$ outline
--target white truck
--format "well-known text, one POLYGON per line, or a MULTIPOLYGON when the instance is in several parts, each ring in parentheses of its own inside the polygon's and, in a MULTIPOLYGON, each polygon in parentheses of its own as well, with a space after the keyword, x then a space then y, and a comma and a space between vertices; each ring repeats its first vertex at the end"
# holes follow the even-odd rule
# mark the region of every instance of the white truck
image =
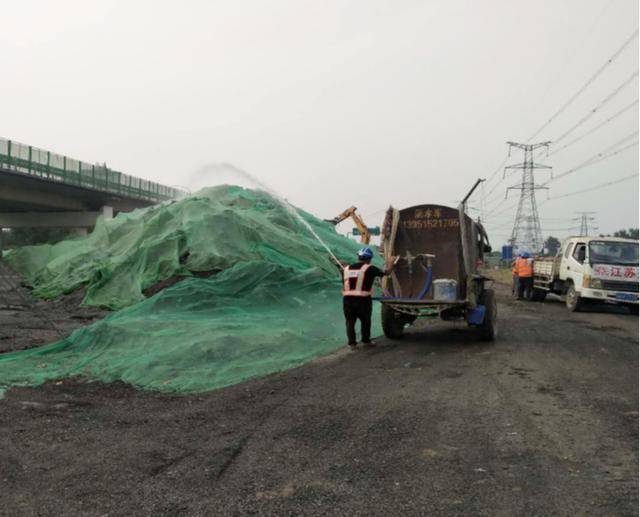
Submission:
POLYGON ((625 305, 632 314, 638 314, 638 294, 639 288, 638 265, 638 240, 607 237, 571 237, 563 242, 557 257, 539 258, 534 259, 534 284, 532 300, 543 301, 549 292, 565 296, 567 308, 571 311, 578 311, 586 304, 593 301, 625 305))

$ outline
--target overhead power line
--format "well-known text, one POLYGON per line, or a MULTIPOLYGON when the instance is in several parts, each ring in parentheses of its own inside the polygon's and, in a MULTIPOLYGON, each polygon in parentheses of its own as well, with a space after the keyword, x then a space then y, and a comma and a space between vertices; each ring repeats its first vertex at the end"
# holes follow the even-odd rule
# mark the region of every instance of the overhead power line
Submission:
MULTIPOLYGON (((548 217, 540 217, 541 222, 553 222, 555 223, 560 221, 567 222, 573 219, 570 217, 560 217, 556 218, 548 217)), ((511 223, 513 222, 512 218, 508 217, 509 218, 492 218, 492 221, 495 221, 495 223, 488 223, 489 225, 494 224, 506 224, 507 222, 511 223)))
POLYGON ((610 0, 602 9, 595 18, 588 29, 580 39, 574 40, 574 44, 570 52, 566 54, 561 67, 559 69, 560 71, 552 81, 548 84, 540 98, 545 98, 551 89, 553 85, 557 83, 558 79, 565 73, 568 68, 570 63, 575 56, 579 48, 581 48, 597 26, 604 14, 611 6, 615 0, 610 0))
POLYGON ((488 218, 491 215, 495 215, 495 216, 503 214, 507 212, 516 206, 518 204, 517 202, 512 204, 500 211, 496 212, 494 207, 494 212, 489 212, 487 215, 488 218))
MULTIPOLYGON (((626 48, 633 41, 638 37, 638 28, 625 41, 613 54, 587 81, 584 85, 545 122, 527 141, 531 141, 534 138, 573 103, 577 97, 583 93, 610 64, 614 62, 617 58, 626 48)), ((588 114, 582 120, 563 135, 564 138, 590 118, 592 114, 600 109, 610 100, 617 95, 618 92, 627 85, 630 80, 628 80, 615 90, 588 114)), ((488 186, 497 175, 506 163, 508 158, 505 158, 500 164, 488 177, 486 184, 488 186)), ((483 197, 485 201, 497 188, 502 182, 503 178, 498 176, 498 180, 495 184, 483 197)), ((592 27, 587 31, 590 33, 597 22, 609 5, 607 5, 598 16, 592 27)), ((634 75, 636 77, 637 71, 634 75)))
MULTIPOLYGON (((608 152, 628 140, 634 136, 638 135, 638 130, 633 133, 628 135, 611 146, 578 165, 550 179, 540 186, 545 186, 549 183, 588 166, 605 160, 637 145, 639 142, 634 142, 609 154, 608 152)), ((611 185, 622 182, 637 176, 639 174, 634 174, 615 181, 605 183, 591 188, 585 189, 560 196, 554 196, 542 201, 540 204, 553 200, 595 190, 601 187, 611 185)), ((493 220, 498 215, 506 212, 509 208, 513 208, 515 204, 496 214, 495 211, 506 199, 501 197, 501 201, 486 211, 486 216, 494 214, 493 220)), ((368 218, 388 210, 385 208, 372 213, 365 214, 363 217, 368 218)), ((539 218, 542 220, 566 220, 562 218, 539 218)), ((638 103, 637 99, 634 104, 638 103)))
POLYGON ((595 155, 576 166, 562 173, 557 175, 543 183, 542 186, 545 186, 552 182, 574 173, 583 168, 607 159, 633 147, 638 145, 638 140, 619 149, 608 152, 612 149, 614 149, 623 142, 638 134, 638 130, 635 133, 623 139, 607 149, 595 155))
MULTIPOLYGON (((639 72, 637 69, 633 74, 611 92, 575 124, 553 142, 556 144, 561 141, 577 129, 588 120, 611 100, 616 97, 618 93, 634 80, 638 76, 639 72)), ((613 120, 639 103, 637 98, 635 101, 618 112, 588 132, 577 138, 562 148, 548 154, 552 155, 566 148, 592 133, 609 122, 613 120)), ((485 195, 484 200, 492 194, 500 185, 502 181, 498 181, 485 195)), ((489 181, 501 170, 498 167, 490 176, 489 181)), ((500 198, 497 196, 487 202, 490 203, 500 198)), ((534 157, 539 158, 545 152, 541 152, 534 157)), ((508 157, 499 165, 503 167, 508 157)))
POLYGON ((501 171, 502 171, 508 159, 508 156, 504 158, 504 159, 500 164, 488 177, 486 182, 487 184, 501 171))
POLYGON ((637 70, 621 84, 609 94, 593 108, 575 124, 561 135, 553 141, 556 144, 564 139, 592 117, 594 115, 604 106, 615 97, 639 75, 639 71, 637 70))
MULTIPOLYGON (((539 205, 540 206, 550 201, 563 198, 570 197, 604 188, 624 182, 639 176, 640 174, 636 173, 618 179, 599 184, 595 186, 570 192, 562 195, 548 198, 540 202, 539 205)), ((500 215, 507 212, 515 207, 517 203, 515 203, 494 214, 495 216, 500 215)))
POLYGON ((599 129, 617 118, 634 107, 638 105, 639 100, 637 97, 634 101, 617 112, 613 115, 602 121, 591 129, 579 136, 575 138, 563 146, 555 149, 548 155, 551 156, 560 152, 597 131, 599 129))
POLYGON ((482 199, 482 204, 486 205, 486 200, 490 195, 502 182, 504 178, 496 175, 502 171, 507 162, 509 157, 507 155, 496 169, 489 175, 488 175, 486 180, 483 184, 482 199), (498 177, 498 180, 488 193, 484 190, 496 176, 498 177))
MULTIPOLYGON (((603 151, 594 155, 587 160, 576 166, 548 180, 539 186, 544 187, 550 183, 568 175, 572 174, 583 168, 605 160, 639 144, 637 141, 614 151, 608 152, 612 149, 614 149, 623 142, 627 140, 631 137, 638 134, 637 130, 634 134, 629 135, 603 151)), ((504 201, 504 199, 492 208, 486 215, 498 215, 504 213, 514 207, 516 204, 510 206, 499 212, 495 213, 495 211, 504 201)))
MULTIPOLYGON (((540 220, 545 222, 545 224, 567 224, 573 221, 574 219, 570 217, 565 218, 540 218, 540 220)), ((513 226, 513 219, 509 218, 507 221, 501 222, 498 224, 487 223, 483 223, 487 228, 494 229, 498 229, 510 227, 511 229, 513 226)), ((540 202, 538 206, 542 205, 545 202, 540 202)), ((555 199, 554 197, 549 199, 555 199)))
POLYGON ((571 192, 567 193, 557 196, 553 196, 541 202, 540 205, 544 204, 546 202, 573 196, 585 193, 594 191, 627 181, 639 176, 638 172, 627 176, 606 182, 600 184, 595 186, 571 192))
MULTIPOLYGON (((557 144, 563 140, 586 122, 597 112, 610 101, 617 96, 617 94, 621 91, 628 85, 638 76, 639 72, 637 69, 633 74, 611 92, 593 108, 588 111, 586 115, 582 117, 579 121, 557 138, 554 140, 554 144, 557 144)), ((534 158, 539 158, 542 153, 540 153, 534 158)), ((630 106, 625 108, 630 110, 630 106)))
MULTIPOLYGON (((489 191, 486 195, 486 197, 488 197, 499 187, 502 182, 504 178, 500 178, 500 181, 495 184, 489 191)), ((496 197, 490 200, 485 202, 486 203, 491 203, 495 200, 502 196, 496 196, 496 197)), ((506 158, 502 165, 503 167, 506 163, 506 158)))
MULTIPOLYGON (((612 157, 626 150, 638 145, 637 141, 618 149, 617 147, 639 133, 636 131, 613 144, 604 150, 596 154, 574 167, 548 180, 539 186, 543 187, 561 178, 574 173, 581 169, 612 157)), ((486 218, 490 216, 495 217, 504 213, 512 209, 517 204, 512 204, 497 212, 496 211, 504 202, 506 198, 503 198, 486 212, 486 218)))
MULTIPOLYGON (((608 159, 626 150, 638 145, 637 141, 611 152, 607 151, 614 149, 621 143, 626 141, 639 132, 636 132, 625 137, 606 149, 594 155, 587 160, 564 172, 553 177, 540 185, 541 187, 545 187, 550 183, 564 177, 574 173, 584 168, 608 159)), ((512 204, 497 212, 496 211, 505 200, 505 197, 487 212, 485 217, 502 215, 515 207, 517 203, 512 204)))
POLYGON ((550 124, 570 106, 605 70, 610 65, 616 60, 619 56, 638 36, 638 27, 634 31, 616 51, 569 99, 541 126, 529 137, 527 141, 531 141, 535 138, 550 124))

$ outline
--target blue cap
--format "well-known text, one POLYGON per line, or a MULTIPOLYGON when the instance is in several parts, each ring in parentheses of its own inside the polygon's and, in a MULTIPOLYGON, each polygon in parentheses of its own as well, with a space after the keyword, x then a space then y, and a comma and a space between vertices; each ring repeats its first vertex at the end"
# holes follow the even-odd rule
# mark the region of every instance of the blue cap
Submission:
POLYGON ((357 252, 358 257, 361 259, 371 259, 373 256, 373 252, 370 247, 366 247, 361 249, 357 252))
POLYGON ((522 258, 529 259, 531 255, 527 252, 523 252, 525 253, 522 253, 522 258))

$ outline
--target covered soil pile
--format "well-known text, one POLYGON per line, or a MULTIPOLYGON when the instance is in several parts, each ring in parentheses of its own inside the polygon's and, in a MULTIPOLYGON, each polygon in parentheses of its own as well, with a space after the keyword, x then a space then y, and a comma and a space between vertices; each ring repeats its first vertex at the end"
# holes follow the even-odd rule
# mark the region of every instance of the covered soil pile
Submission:
MULTIPOLYGON (((94 231, 88 237, 65 240, 53 245, 26 246, 8 253, 4 260, 34 288, 33 295, 44 299, 55 298, 84 286, 88 287, 82 304, 118 309, 144 299, 143 292, 158 282, 174 276, 225 270, 241 262, 258 261, 273 263, 298 270, 315 268, 332 274, 335 270, 322 247, 283 205, 266 193, 232 186, 222 186, 203 190, 188 198, 119 215, 113 219, 99 219, 94 231)), ((337 235, 331 226, 305 212, 298 212, 336 252, 350 255, 356 245, 337 235)))
MULTIPOLYGON (((34 385, 48 380, 80 374, 96 380, 110 381, 121 380, 142 388, 179 392, 205 391, 294 366, 343 344, 339 273, 320 244, 294 215, 265 192, 226 186, 208 189, 186 199, 101 221, 89 237, 48 245, 23 248, 9 254, 8 261, 34 288, 36 296, 53 297, 86 285, 85 305, 107 306, 118 310, 104 319, 74 332, 70 337, 47 346, 0 356, 0 388, 18 385, 34 385), (156 283, 181 274, 188 278, 146 299, 142 292, 156 283), (204 271, 218 272, 206 279, 195 273, 204 271)), ((350 260, 359 245, 336 234, 332 226, 302 212, 302 216, 341 259, 350 260)))

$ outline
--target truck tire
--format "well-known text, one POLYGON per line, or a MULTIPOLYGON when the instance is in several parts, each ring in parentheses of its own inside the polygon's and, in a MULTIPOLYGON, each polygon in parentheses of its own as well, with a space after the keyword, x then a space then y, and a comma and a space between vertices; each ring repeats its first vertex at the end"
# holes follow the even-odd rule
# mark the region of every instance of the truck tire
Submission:
POLYGON ((583 303, 580 297, 580 295, 576 290, 573 282, 569 283, 565 297, 566 307, 572 312, 578 312, 582 309, 583 303))
POLYGON ((543 289, 539 289, 534 287, 532 294, 532 301, 538 302, 542 302, 546 299, 547 291, 543 289))
POLYGON ((496 297, 494 291, 491 289, 484 289, 479 298, 479 303, 485 307, 485 314, 484 319, 479 328, 482 341, 494 341, 498 334, 497 317, 498 313, 496 297))
POLYGON ((394 339, 399 339, 403 337, 403 332, 405 321, 401 314, 396 312, 384 302, 381 306, 381 321, 384 334, 387 338, 394 339))

